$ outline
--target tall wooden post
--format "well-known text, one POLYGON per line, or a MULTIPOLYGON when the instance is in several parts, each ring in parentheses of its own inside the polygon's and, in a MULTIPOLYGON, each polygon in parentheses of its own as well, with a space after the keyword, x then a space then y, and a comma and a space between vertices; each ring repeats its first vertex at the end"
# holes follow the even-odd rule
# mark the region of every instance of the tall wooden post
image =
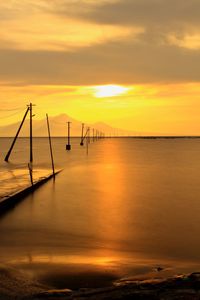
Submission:
POLYGON ((95 140, 95 129, 93 127, 93 143, 95 140))
POLYGON ((32 116, 33 118, 32 111, 32 104, 31 102, 29 107, 30 113, 30 162, 34 161, 33 160, 33 152, 32 145, 33 147, 32 138, 32 116))
POLYGON ((71 150, 70 139, 70 123, 72 122, 67 122, 68 126, 68 142, 66 146, 66 150, 71 150))
POLYGON ((83 146, 84 144, 84 135, 83 137, 84 133, 84 123, 82 123, 82 127, 81 140, 80 145, 83 146))
POLYGON ((95 139, 97 142, 97 129, 95 132, 95 139))
POLYGON ((90 127, 88 127, 88 142, 90 145, 90 127))
POLYGON ((89 133, 90 129, 88 126, 86 134, 86 152, 88 156, 89 148, 89 133))
POLYGON ((29 170, 30 180, 33 187, 33 175, 32 164, 30 163, 28 163, 28 168, 29 170))
POLYGON ((47 123, 48 133, 49 140, 50 152, 51 157, 52 169, 54 177, 55 177, 55 170, 54 165, 53 154, 51 141, 50 128, 49 123, 48 114, 46 114, 47 123))
POLYGON ((25 113, 22 121, 16 134, 14 139, 8 152, 4 160, 7 162, 8 162, 9 157, 11 153, 16 141, 22 127, 24 122, 29 110, 29 107, 28 107, 25 113))

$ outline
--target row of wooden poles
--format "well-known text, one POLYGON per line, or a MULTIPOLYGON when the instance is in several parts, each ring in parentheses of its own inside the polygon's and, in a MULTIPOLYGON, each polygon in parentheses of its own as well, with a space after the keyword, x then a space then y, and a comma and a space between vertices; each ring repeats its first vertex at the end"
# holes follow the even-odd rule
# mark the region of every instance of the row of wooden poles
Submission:
MULTIPOLYGON (((33 112, 32 113, 34 104, 30 103, 27 107, 27 108, 21 123, 18 129, 10 147, 4 159, 7 163, 8 161, 16 141, 18 137, 25 120, 29 112, 30 118, 30 139, 29 137, 30 143, 30 161, 28 164, 29 171, 32 185, 33 185, 32 169, 33 155, 33 146, 32 139, 33 141, 32 126, 32 118, 34 117, 33 112)), ((85 125, 86 124, 82 123, 81 136, 80 145, 82 146, 84 145, 84 141, 86 141, 86 145, 87 153, 88 155, 88 145, 91 141, 90 131, 90 127, 87 127, 85 131, 85 125)), ((48 137, 50 150, 51 160, 52 166, 53 176, 55 176, 55 170, 54 163, 52 146, 50 128, 48 114, 46 114, 47 127, 48 131, 48 137)), ((104 133, 97 130, 93 129, 93 133, 92 140, 93 142, 101 138, 105 137, 104 133)), ((67 138, 66 150, 71 150, 70 135, 70 126, 71 122, 67 122, 68 128, 67 133, 68 131, 67 138)))
MULTIPOLYGON (((83 146, 84 144, 85 139, 86 141, 86 143, 90 143, 92 138, 92 140, 93 142, 101 138, 105 137, 105 134, 103 132, 93 129, 92 128, 93 134, 91 138, 90 131, 90 127, 87 127, 85 132, 85 125, 86 124, 82 123, 81 138, 80 145, 83 146)), ((71 122, 67 122, 68 126, 68 142, 66 146, 66 150, 71 150, 70 135, 70 126, 71 122)))

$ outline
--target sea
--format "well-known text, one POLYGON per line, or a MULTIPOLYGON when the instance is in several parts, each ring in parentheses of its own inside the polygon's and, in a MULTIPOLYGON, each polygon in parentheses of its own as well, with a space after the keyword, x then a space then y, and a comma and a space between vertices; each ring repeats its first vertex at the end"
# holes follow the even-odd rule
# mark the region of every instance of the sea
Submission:
MULTIPOLYGON (((80 146, 80 138, 71 138, 71 151, 66 151, 66 138, 52 138, 54 161, 56 170, 62 170, 55 178, 48 181, 9 210, 0 215, 0 264, 24 273, 28 277, 53 287, 62 288, 66 287, 75 289, 79 288, 108 286, 111 282, 124 278, 161 277, 200 271, 200 138, 142 138, 120 137, 100 139, 84 146, 80 146)), ((29 138, 19 138, 7 164, 4 158, 12 142, 12 138, 0 138, 0 200, 30 185, 30 176, 28 168, 29 156, 29 138)), ((36 180, 52 172, 48 138, 33 138, 33 179, 36 180)))

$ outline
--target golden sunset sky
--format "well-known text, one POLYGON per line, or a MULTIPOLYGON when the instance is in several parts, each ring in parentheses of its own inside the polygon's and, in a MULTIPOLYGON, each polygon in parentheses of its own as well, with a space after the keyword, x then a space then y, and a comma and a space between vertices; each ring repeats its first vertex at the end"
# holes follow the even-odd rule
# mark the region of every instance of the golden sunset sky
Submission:
POLYGON ((1 100, 0 115, 0 126, 18 121, 23 115, 23 110, 30 101, 37 105, 34 109, 37 119, 44 119, 46 111, 52 116, 65 113, 78 120, 90 123, 101 121, 107 123, 112 126, 144 133, 167 134, 189 134, 200 135, 200 20, 199 16, 200 8, 200 0, 63 0, 0 0, 0 96, 1 100))

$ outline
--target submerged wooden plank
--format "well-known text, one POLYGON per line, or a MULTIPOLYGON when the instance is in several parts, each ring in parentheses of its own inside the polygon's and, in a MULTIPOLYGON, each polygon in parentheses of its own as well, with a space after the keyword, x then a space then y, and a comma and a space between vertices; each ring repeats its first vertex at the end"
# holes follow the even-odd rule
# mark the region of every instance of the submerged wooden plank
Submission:
MULTIPOLYGON (((54 174, 49 174, 51 175, 45 176, 43 177, 34 182, 33 185, 29 185, 26 187, 10 195, 3 197, 0 201, 0 214, 16 205, 19 202, 27 196, 32 193, 38 188, 49 180, 53 178, 54 178, 54 174)), ((61 172, 63 170, 59 170, 55 172, 55 176, 61 172)))

